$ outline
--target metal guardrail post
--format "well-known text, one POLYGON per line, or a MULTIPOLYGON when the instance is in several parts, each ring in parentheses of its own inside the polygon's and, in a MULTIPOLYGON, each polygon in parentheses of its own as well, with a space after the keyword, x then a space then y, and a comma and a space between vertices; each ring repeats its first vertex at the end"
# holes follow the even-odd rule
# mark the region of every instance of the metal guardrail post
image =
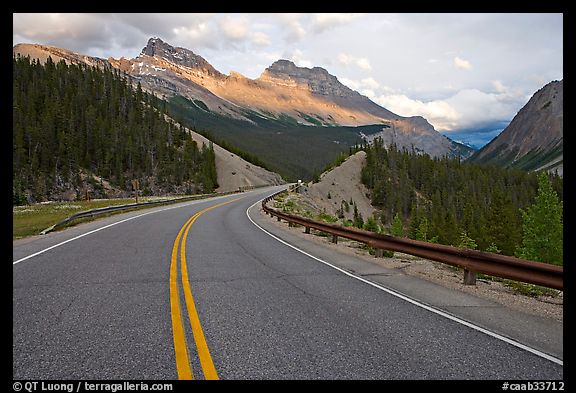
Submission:
POLYGON ((464 275, 463 284, 466 285, 474 285, 476 284, 477 274, 476 272, 471 271, 467 269, 464 269, 464 275))

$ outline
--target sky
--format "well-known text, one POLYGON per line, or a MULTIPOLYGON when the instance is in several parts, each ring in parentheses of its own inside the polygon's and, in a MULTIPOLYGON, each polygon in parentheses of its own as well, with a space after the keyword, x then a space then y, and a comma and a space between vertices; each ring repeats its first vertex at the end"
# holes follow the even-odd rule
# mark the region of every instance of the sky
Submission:
POLYGON ((13 14, 13 43, 35 43, 55 46, 98 57, 133 58, 138 55, 151 37, 158 37, 173 46, 186 48, 203 57, 224 75, 234 70, 253 80, 276 60, 287 59, 302 67, 322 67, 344 84, 398 115, 405 116, 424 116, 440 133, 479 148, 498 135, 535 92, 551 81, 563 79, 563 13, 432 13, 378 14, 328 13, 245 14, 241 13, 187 14, 183 13, 55 14, 20 14, 13 14))

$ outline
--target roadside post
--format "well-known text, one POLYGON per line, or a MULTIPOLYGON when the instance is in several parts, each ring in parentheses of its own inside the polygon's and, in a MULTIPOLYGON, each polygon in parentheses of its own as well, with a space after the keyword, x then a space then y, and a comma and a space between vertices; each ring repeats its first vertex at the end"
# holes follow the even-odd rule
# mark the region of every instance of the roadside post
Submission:
POLYGON ((131 181, 133 182, 132 183, 133 189, 135 192, 136 203, 138 203, 138 196, 139 184, 139 180, 135 179, 131 181))

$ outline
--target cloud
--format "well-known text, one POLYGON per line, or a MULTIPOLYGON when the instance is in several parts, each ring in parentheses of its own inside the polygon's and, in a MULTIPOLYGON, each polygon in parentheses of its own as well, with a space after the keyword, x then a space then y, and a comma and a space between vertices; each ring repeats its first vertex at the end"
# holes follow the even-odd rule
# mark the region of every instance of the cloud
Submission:
POLYGON ((434 125, 437 130, 450 130, 457 126, 461 116, 454 107, 445 101, 440 100, 425 102, 415 99, 410 98, 402 94, 391 94, 389 95, 382 95, 373 98, 375 101, 389 110, 401 116, 422 116, 427 119, 430 123, 434 125))
POLYGON ((117 24, 127 25, 138 31, 145 37, 155 36, 164 37, 164 39, 171 40, 175 38, 174 29, 193 29, 200 24, 211 25, 216 17, 214 14, 202 13, 186 14, 188 13, 116 13, 114 14, 100 14, 101 17, 107 21, 113 21, 117 24))
POLYGON ((213 50, 224 49, 232 49, 245 52, 252 47, 264 47, 270 45, 271 39, 269 35, 259 30, 269 28, 273 25, 260 23, 257 27, 252 23, 256 18, 250 15, 226 14, 114 13, 107 14, 95 13, 91 14, 54 13, 50 14, 13 14, 13 43, 25 42, 38 43, 56 46, 95 56, 107 57, 136 56, 151 36, 158 37, 172 45, 187 48, 194 51, 204 48, 213 50))
POLYGON ((285 13, 283 14, 274 14, 274 16, 279 22, 280 27, 284 30, 284 39, 290 42, 295 42, 303 39, 306 34, 306 31, 301 24, 300 20, 304 14, 294 13, 285 13))
MULTIPOLYGON (((354 80, 343 77, 338 79, 341 83, 354 90, 360 91, 369 90, 373 92, 376 88, 384 91, 388 93, 393 90, 386 86, 381 86, 374 78, 370 77, 364 78, 360 80, 354 80)), ((366 95, 370 97, 371 95, 365 94, 366 95)))
POLYGON ((285 52, 283 58, 286 58, 292 61, 299 67, 304 67, 311 68, 314 66, 313 62, 308 59, 304 58, 304 54, 300 49, 296 49, 291 52, 285 52))
POLYGON ((247 19, 243 17, 239 18, 235 17, 227 16, 220 20, 219 24, 222 31, 226 37, 235 41, 243 40, 248 36, 249 30, 248 23, 247 19))
POLYGON ((470 70, 472 67, 471 63, 468 61, 460 58, 456 56, 453 60, 453 63, 456 68, 466 70, 470 70))
POLYGON ((320 33, 326 30, 342 25, 346 24, 364 15, 360 13, 318 13, 313 16, 312 21, 312 30, 316 33, 320 33))
POLYGON ((13 31, 17 32, 18 36, 22 37, 32 42, 46 43, 50 45, 59 46, 61 45, 68 49, 77 50, 81 50, 86 47, 109 47, 114 45, 114 36, 106 21, 97 15, 77 14, 68 14, 51 13, 43 14, 43 18, 38 18, 38 14, 13 14, 13 31))
POLYGON ((455 108, 462 118, 453 129, 476 128, 482 127, 486 124, 496 122, 503 122, 510 121, 521 107, 526 104, 525 96, 514 92, 505 91, 504 93, 489 93, 476 89, 462 89, 445 101, 455 108))
POLYGON ((346 65, 350 64, 351 60, 352 62, 352 57, 348 55, 345 53, 339 53, 338 56, 338 60, 341 64, 346 65))
POLYGON ((191 49, 199 47, 203 47, 215 49, 218 48, 218 42, 213 38, 217 35, 214 26, 207 23, 200 23, 196 25, 188 27, 183 26, 173 28, 172 31, 174 35, 172 42, 168 42, 173 45, 177 45, 191 49))
POLYGON ((371 64, 367 58, 360 58, 356 59, 356 65, 362 69, 367 70, 372 70, 371 64))
POLYGON ((502 82, 498 80, 493 80, 492 83, 495 89, 498 93, 502 93, 506 91, 506 89, 502 82))
POLYGON ((308 34, 308 30, 316 34, 318 34, 330 29, 348 24, 364 15, 360 13, 318 13, 314 14, 304 13, 278 13, 272 15, 279 23, 277 24, 283 32, 285 40, 292 43, 300 41, 308 34))
POLYGON ((346 66, 353 64, 364 70, 369 71, 373 69, 368 59, 363 57, 356 57, 342 52, 338 54, 337 58, 340 63, 346 66))
POLYGON ((250 38, 252 43, 258 46, 266 46, 270 45, 270 40, 269 36, 265 33, 261 32, 254 32, 250 34, 250 38))
POLYGON ((361 84, 366 87, 373 89, 380 87, 380 85, 376 80, 371 77, 369 77, 361 80, 361 84))
POLYGON ((368 83, 343 79, 343 83, 367 96, 380 105, 401 116, 423 116, 439 131, 449 133, 454 131, 458 133, 470 133, 474 130, 487 130, 492 133, 496 129, 502 129, 508 124, 522 106, 526 104, 528 98, 522 89, 512 89, 496 83, 500 91, 495 93, 482 91, 478 89, 464 89, 458 90, 448 97, 442 99, 424 100, 411 97, 404 93, 385 87, 375 86, 371 88, 368 83))

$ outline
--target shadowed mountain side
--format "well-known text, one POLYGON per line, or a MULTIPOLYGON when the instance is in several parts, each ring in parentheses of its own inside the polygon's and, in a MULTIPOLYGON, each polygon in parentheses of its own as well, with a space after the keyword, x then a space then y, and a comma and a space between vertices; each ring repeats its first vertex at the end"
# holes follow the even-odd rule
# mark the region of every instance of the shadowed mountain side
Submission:
MULTIPOLYGON (((213 145, 215 156, 215 161, 218 177, 217 177, 219 187, 215 190, 218 192, 225 192, 238 190, 239 188, 254 187, 259 187, 271 185, 280 185, 286 183, 278 174, 248 162, 216 144, 213 145)), ((199 145, 206 144, 211 143, 207 138, 197 133, 189 131, 192 137, 199 145)))
POLYGON ((550 82, 534 94, 528 102, 517 114, 509 125, 493 140, 469 158, 469 162, 493 164, 505 167, 512 167, 527 170, 538 170, 542 169, 558 172, 561 176, 563 172, 563 80, 550 82))

